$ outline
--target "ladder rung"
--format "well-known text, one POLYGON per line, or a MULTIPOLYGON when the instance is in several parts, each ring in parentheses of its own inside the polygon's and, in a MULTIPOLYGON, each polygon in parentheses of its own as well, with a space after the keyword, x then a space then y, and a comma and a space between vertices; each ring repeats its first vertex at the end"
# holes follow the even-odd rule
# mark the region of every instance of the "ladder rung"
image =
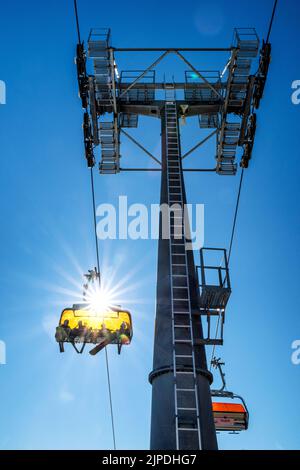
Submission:
POLYGON ((180 389, 176 387, 176 391, 179 392, 195 392, 195 387, 190 389, 180 389))
POLYGON ((176 369, 176 375, 180 375, 178 374, 185 375, 193 375, 194 377, 194 372, 192 371, 177 371, 176 369))
POLYGON ((175 358, 193 358, 193 355, 175 355, 175 358))
POLYGON ((198 432, 198 429, 194 428, 182 428, 178 427, 178 431, 181 432, 198 432))
POLYGON ((177 344, 191 344, 192 342, 192 340, 176 340, 178 339, 174 340, 174 343, 177 344))
POLYGON ((197 408, 188 408, 178 407, 177 410, 184 411, 196 411, 197 413, 197 408))
POLYGON ((173 314, 176 315, 183 315, 188 316, 186 315, 190 316, 190 312, 189 311, 185 312, 175 312, 173 309, 173 314))

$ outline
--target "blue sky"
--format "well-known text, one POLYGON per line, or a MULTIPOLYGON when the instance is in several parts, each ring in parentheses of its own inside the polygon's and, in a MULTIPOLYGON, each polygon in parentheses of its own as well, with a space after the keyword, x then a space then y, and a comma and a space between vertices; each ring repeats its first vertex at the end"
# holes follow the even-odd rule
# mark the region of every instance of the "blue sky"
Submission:
MULTIPOLYGON (((95 264, 89 179, 83 152, 81 127, 82 111, 77 95, 76 73, 73 60, 76 37, 72 1, 29 2, 2 3, 0 19, 0 78, 7 84, 7 104, 0 106, 2 173, 0 205, 2 228, 0 233, 2 302, 0 337, 7 344, 7 364, 0 367, 1 392, 0 449, 106 449, 112 446, 104 356, 76 355, 70 348, 61 356, 53 337, 55 325, 63 308, 71 303, 75 284, 81 284, 81 274, 95 264)), ((299 137, 300 106, 291 104, 291 82, 300 78, 298 57, 300 4, 297 0, 280 1, 272 35, 273 55, 268 82, 258 116, 257 138, 250 167, 246 172, 231 267, 233 293, 227 311, 224 348, 218 352, 226 362, 226 375, 229 388, 245 397, 251 414, 249 431, 237 436, 219 435, 220 449, 299 449, 300 389, 300 367, 291 363, 291 343, 300 337, 300 321, 297 306, 299 262, 299 137)), ((115 240, 100 243, 103 274, 126 286, 122 301, 132 311, 135 329, 134 340, 119 358, 114 347, 109 350, 118 449, 143 449, 149 446, 151 388, 147 380, 152 364, 157 248, 155 241, 115 240)), ((114 46, 160 46, 205 47, 230 45, 234 26, 255 26, 260 37, 265 36, 273 1, 214 0, 210 2, 190 1, 182 8, 182 1, 154 1, 146 6, 134 0, 126 4, 117 0, 111 10, 102 2, 78 0, 82 37, 87 38, 90 27, 111 27, 114 46)), ((189 174, 186 179, 189 202, 205 203, 205 244, 212 246, 228 246, 238 180, 214 175, 189 174)), ((157 203, 159 196, 159 174, 123 174, 115 176, 95 176, 97 203, 116 203, 118 195, 128 195, 129 203, 157 203)), ((135 134, 159 157, 159 122, 144 118, 135 134)), ((122 145, 122 165, 134 166, 138 160, 149 166, 147 158, 124 139, 122 145)), ((118 60, 119 69, 144 67, 156 56, 147 57, 124 56, 118 60)), ((201 138, 199 128, 192 122, 183 131, 183 150, 188 149, 201 138)), ((207 165, 213 165, 213 145, 208 145, 189 159, 193 167, 201 157, 207 165)), ((181 65, 170 61, 157 72, 183 78, 181 65)), ((218 65, 205 57, 193 56, 199 70, 218 65)))

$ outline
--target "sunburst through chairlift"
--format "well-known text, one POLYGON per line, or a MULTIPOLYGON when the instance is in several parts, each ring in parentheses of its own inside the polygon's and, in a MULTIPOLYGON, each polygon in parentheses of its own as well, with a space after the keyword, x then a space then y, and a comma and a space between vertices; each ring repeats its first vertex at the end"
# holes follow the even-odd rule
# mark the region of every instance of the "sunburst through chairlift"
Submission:
MULTIPOLYGON (((79 304, 75 304, 71 307, 63 310, 60 317, 59 324, 56 329, 55 339, 59 344, 59 348, 60 352, 64 352, 64 343, 70 343, 77 353, 83 353, 86 344, 90 343, 96 345, 88 352, 92 355, 96 354, 109 344, 116 344, 120 355, 122 345, 129 345, 132 338, 132 322, 130 312, 118 306, 105 305, 100 303, 92 302, 88 295, 89 291, 90 285, 99 281, 99 274, 96 268, 85 275, 87 281, 84 285, 83 298, 84 302, 79 304)), ((102 294, 98 291, 98 296, 102 294)))

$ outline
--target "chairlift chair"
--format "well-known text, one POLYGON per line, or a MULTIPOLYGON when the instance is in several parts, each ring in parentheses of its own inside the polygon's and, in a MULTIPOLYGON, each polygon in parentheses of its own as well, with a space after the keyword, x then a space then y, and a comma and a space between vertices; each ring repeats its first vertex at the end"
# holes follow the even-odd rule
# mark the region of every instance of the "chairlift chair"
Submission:
POLYGON ((132 337, 132 321, 130 312, 117 306, 109 307, 103 311, 99 312, 91 308, 87 302, 80 304, 74 304, 73 307, 64 309, 61 314, 59 324, 56 330, 55 338, 59 345, 60 352, 64 352, 64 343, 70 343, 78 354, 82 354, 86 344, 95 344, 94 348, 90 352, 91 355, 95 355, 105 347, 110 344, 116 344, 118 348, 118 353, 120 354, 122 346, 130 344, 132 337))
POLYGON ((213 400, 212 405, 215 427, 217 432, 228 432, 232 434, 236 434, 240 432, 248 429, 249 421, 249 413, 245 401, 241 396, 225 390, 226 387, 225 376, 221 366, 225 363, 221 363, 219 359, 214 358, 212 365, 219 370, 222 382, 222 387, 218 390, 211 390, 211 395, 213 398, 224 399, 224 401, 217 401, 213 400), (231 403, 228 399, 232 400, 231 403))

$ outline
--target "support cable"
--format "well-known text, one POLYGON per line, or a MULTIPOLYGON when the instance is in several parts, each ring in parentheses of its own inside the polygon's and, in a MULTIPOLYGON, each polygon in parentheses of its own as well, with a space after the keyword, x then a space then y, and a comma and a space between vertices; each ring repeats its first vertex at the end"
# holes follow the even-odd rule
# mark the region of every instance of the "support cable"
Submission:
MULTIPOLYGON (((244 173, 244 169, 242 169, 239 186, 234 217, 232 231, 229 248, 228 257, 228 264, 229 264, 231 256, 235 232, 238 213, 239 207, 240 197, 242 188, 244 173)), ((278 2, 278 0, 275 0, 274 3, 271 17, 269 25, 267 37, 266 41, 268 44, 270 37, 271 33, 275 15, 278 2)))
POLYGON ((92 166, 90 170, 91 182, 92 201, 93 211, 93 222, 94 226, 95 246, 96 249, 97 267, 99 275, 98 280, 99 278, 99 288, 101 288, 101 280, 100 265, 99 248, 97 234, 97 229, 96 212, 95 195, 94 182, 93 169, 92 166))
POLYGON ((234 238, 236 227, 237 218, 239 209, 240 198, 241 194, 242 187, 244 174, 244 169, 242 169, 240 179, 239 185, 237 198, 234 216, 233 224, 232 229, 230 242, 228 254, 228 264, 229 266, 232 250, 232 249, 234 238))
POLYGON ((81 43, 80 29, 79 25, 79 21, 77 5, 77 1, 75 0, 74 1, 74 6, 76 22, 77 33, 78 37, 78 42, 81 43))
POLYGON ((266 42, 267 44, 269 41, 269 40, 273 25, 275 15, 278 2, 278 0, 275 0, 270 21, 269 26, 266 42))
MULTIPOLYGON (((237 220, 239 208, 240 200, 241 193, 242 189, 244 173, 244 169, 242 169, 240 179, 235 209, 232 228, 230 241, 228 253, 228 268, 229 266, 233 244, 236 227, 237 220)), ((214 345, 213 348, 210 363, 210 372, 212 368, 212 362, 215 355, 216 345, 214 345)), ((215 341, 218 336, 219 329, 220 323, 220 319, 221 315, 219 315, 216 328, 215 341)), ((226 280, 226 276, 223 282, 223 284, 224 284, 226 280)))
MULTIPOLYGON (((95 243, 97 263, 97 267, 99 275, 98 277, 99 285, 99 290, 101 287, 100 258, 99 257, 99 247, 97 233, 96 209, 95 198, 94 178, 93 173, 93 168, 91 168, 91 174, 90 172, 91 180, 92 203, 93 211, 94 231, 95 239, 95 243)), ((111 424, 112 430, 113 444, 114 450, 116 450, 115 427, 114 422, 114 418, 112 398, 111 383, 110 378, 109 361, 108 356, 107 347, 105 347, 105 356, 106 368, 108 387, 109 398, 110 410, 111 424)), ((81 39, 79 21, 77 5, 77 1, 74 0, 74 9, 75 13, 77 34, 78 38, 78 42, 81 43, 81 39)))
MULTIPOLYGON (((93 168, 91 168, 91 185, 92 197, 93 215, 94 227, 95 243, 97 262, 97 267, 99 275, 98 279, 99 283, 99 290, 101 287, 101 275, 100 270, 99 251, 99 247, 97 233, 96 209, 95 198, 94 177, 93 172, 93 168)), ((111 422, 113 442, 114 450, 116 450, 115 427, 114 422, 114 418, 112 398, 111 383, 110 379, 109 362, 108 356, 107 347, 105 347, 105 357, 107 377, 109 397, 111 422)))

